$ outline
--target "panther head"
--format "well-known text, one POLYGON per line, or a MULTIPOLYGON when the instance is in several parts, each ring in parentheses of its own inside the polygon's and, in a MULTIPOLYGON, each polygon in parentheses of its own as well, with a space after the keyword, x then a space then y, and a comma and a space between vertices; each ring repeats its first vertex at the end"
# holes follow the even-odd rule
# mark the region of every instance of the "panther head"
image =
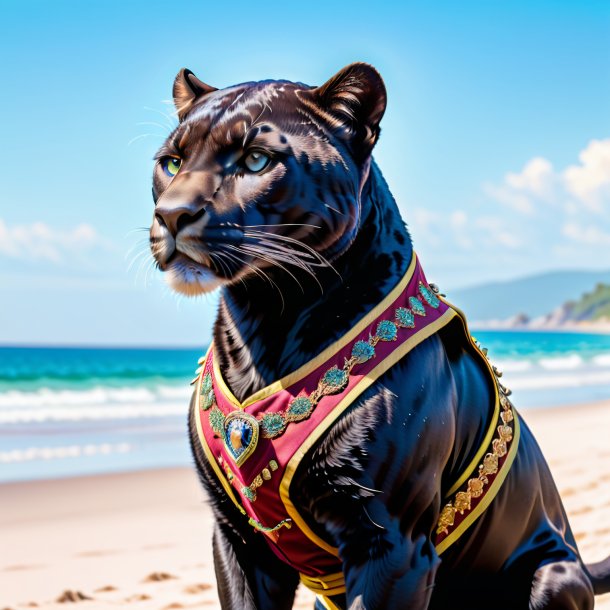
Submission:
POLYGON ((356 234, 361 220, 361 192, 369 174, 370 154, 379 134, 379 124, 386 107, 386 90, 378 72, 368 64, 352 63, 319 87, 284 81, 250 82, 218 90, 200 81, 190 70, 182 69, 176 77, 173 92, 179 123, 158 151, 153 175, 154 218, 149 232, 152 254, 174 290, 187 295, 196 295, 249 278, 301 270, 315 274, 315 267, 327 265, 346 251, 356 234))

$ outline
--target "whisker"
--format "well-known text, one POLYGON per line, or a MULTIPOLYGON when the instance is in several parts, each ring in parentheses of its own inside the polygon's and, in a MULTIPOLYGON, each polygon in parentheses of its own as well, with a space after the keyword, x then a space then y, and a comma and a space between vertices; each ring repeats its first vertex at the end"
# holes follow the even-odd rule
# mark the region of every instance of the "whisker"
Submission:
MULTIPOLYGON (((229 252, 223 251, 224 254, 238 261, 238 263, 243 264, 250 268, 256 275, 269 282, 277 291, 280 297, 281 301, 281 308, 280 312, 283 313, 285 306, 285 302, 282 291, 269 275, 264 272, 264 270, 260 269, 255 266, 250 264, 235 254, 229 252)), ((245 287, 245 282, 243 282, 245 287)))
POLYGON ((320 263, 320 265, 309 264, 313 266, 322 266, 327 267, 333 271, 340 279, 343 279, 341 275, 331 263, 324 256, 308 245, 297 239, 291 237, 264 231, 258 231, 254 230, 252 231, 244 231, 245 236, 257 237, 258 235, 262 235, 266 239, 277 240, 296 245, 305 250, 315 257, 320 263))
POLYGON ((147 137, 156 137, 164 139, 166 137, 159 134, 154 134, 146 133, 148 134, 143 134, 136 136, 130 140, 127 144, 128 148, 130 146, 138 140, 147 137))
POLYGON ((158 127, 163 130, 166 131, 167 129, 167 125, 161 125, 160 123, 154 122, 144 121, 146 122, 137 122, 136 125, 139 126, 153 126, 158 127))
POLYGON ((268 256, 268 253, 264 250, 258 249, 252 246, 241 246, 240 248, 230 245, 231 248, 245 254, 249 254, 255 257, 265 261, 280 268, 293 278, 300 288, 303 294, 305 293, 303 287, 297 278, 284 266, 272 257, 268 256))
POLYGON ((176 117, 169 114, 160 110, 145 106, 144 109, 149 111, 154 112, 162 116, 166 120, 168 128, 173 131, 176 127, 178 122, 176 117))

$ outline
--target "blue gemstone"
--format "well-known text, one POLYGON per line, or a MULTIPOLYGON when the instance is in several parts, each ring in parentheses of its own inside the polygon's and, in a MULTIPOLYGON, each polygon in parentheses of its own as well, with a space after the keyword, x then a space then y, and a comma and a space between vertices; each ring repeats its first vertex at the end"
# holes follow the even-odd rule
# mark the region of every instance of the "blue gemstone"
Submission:
POLYGON ((367 342, 362 340, 357 342, 353 345, 351 356, 355 358, 358 363, 363 363, 371 359, 375 355, 375 351, 374 347, 367 342))
POLYGON ((395 316, 398 325, 402 327, 409 328, 413 328, 415 325, 415 319, 412 311, 402 307, 396 308, 395 316))
POLYGON ((242 419, 235 418, 230 421, 226 429, 225 436, 225 445, 231 452, 235 458, 239 457, 249 446, 253 438, 253 432, 252 425, 248 422, 242 419))
POLYGON ((427 286, 420 282, 419 287, 419 291, 421 295, 428 304, 433 308, 438 308, 440 304, 440 301, 434 292, 427 286))
POLYGON ((422 303, 417 297, 411 296, 409 299, 409 303, 412 310, 414 314, 421 316, 425 316, 426 312, 424 307, 422 303))
POLYGON ((397 327, 395 323, 387 320, 383 320, 377 325, 376 335, 380 340, 385 341, 394 341, 397 337, 397 327))

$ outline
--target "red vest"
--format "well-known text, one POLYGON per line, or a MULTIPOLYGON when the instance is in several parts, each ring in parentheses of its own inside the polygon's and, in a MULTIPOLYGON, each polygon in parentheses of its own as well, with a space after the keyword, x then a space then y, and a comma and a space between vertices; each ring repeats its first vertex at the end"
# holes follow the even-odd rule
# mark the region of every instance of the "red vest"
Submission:
MULTIPOLYGON (((363 391, 409 351, 457 317, 462 320, 467 337, 471 341, 462 314, 439 297, 426 280, 414 254, 404 277, 385 299, 341 338, 304 366, 241 402, 235 398, 223 380, 211 347, 198 370, 196 420, 199 437, 208 459, 228 495, 254 528, 264 534, 271 549, 279 558, 300 572, 303 583, 321 596, 321 600, 328 608, 333 605, 326 597, 345 592, 345 587, 338 550, 313 532, 291 501, 290 486, 294 475, 304 456, 363 391)), ((437 552, 442 552, 459 537, 493 499, 512 462, 518 442, 518 424, 507 396, 509 392, 499 384, 491 366, 477 344, 473 343, 494 380, 496 397, 485 442, 460 479, 449 491, 436 531, 437 552)))

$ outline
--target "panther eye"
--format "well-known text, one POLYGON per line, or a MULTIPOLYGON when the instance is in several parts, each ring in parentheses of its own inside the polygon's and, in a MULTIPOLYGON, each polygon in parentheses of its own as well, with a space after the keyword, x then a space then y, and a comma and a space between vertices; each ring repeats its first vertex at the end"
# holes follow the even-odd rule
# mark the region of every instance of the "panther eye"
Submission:
POLYGON ((170 177, 174 177, 178 172, 181 166, 182 162, 181 158, 171 157, 167 157, 161 160, 161 166, 164 172, 170 177))
POLYGON ((244 159, 244 164, 249 171, 254 172, 259 172, 263 170, 268 165, 271 160, 269 156, 264 153, 260 151, 253 151, 248 154, 244 159))

